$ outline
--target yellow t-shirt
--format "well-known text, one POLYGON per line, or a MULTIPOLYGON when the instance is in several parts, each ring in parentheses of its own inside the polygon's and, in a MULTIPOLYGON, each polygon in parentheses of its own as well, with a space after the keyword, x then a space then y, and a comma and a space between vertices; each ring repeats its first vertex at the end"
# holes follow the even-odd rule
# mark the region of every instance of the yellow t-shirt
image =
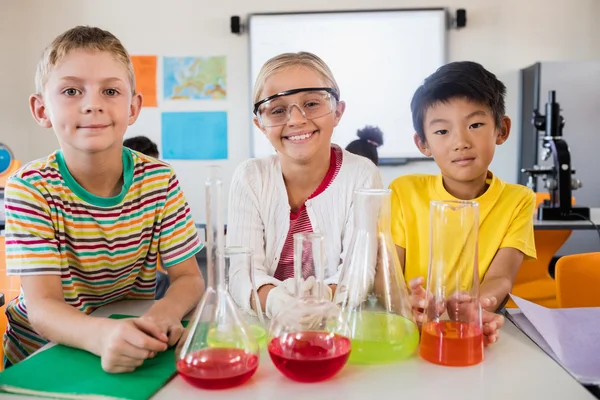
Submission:
MULTIPOLYGON (((535 194, 525 186, 506 183, 489 172, 487 182, 489 186, 485 193, 474 200, 479 203, 479 216, 478 257, 479 281, 483 279, 498 249, 509 247, 514 248, 524 253, 526 259, 536 258, 536 253, 534 239, 533 220, 535 204, 535 194)), ((406 175, 395 179, 390 185, 391 193, 391 214, 392 236, 396 245, 405 248, 404 274, 407 283, 412 279, 420 276, 427 279, 430 250, 430 200, 458 200, 445 190, 441 175, 406 175)))

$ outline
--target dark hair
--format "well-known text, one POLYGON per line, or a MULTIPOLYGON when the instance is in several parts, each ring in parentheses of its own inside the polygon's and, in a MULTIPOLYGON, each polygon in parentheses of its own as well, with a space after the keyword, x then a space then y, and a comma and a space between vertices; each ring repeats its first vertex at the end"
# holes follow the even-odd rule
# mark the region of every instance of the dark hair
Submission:
POLYGON ((133 150, 141 153, 151 157, 157 158, 159 157, 159 153, 157 145, 151 140, 144 136, 136 136, 124 140, 123 145, 133 150))
POLYGON ((375 126, 371 126, 367 125, 362 129, 357 130, 357 136, 361 139, 367 141, 373 142, 373 145, 376 145, 376 147, 383 145, 383 133, 379 127, 375 126))
POLYGON ((481 65, 475 62, 464 61, 450 63, 441 67, 428 77, 416 91, 413 96, 411 103, 413 126, 421 141, 425 142, 424 125, 425 112, 431 107, 440 102, 447 102, 455 98, 464 98, 470 101, 489 107, 494 116, 496 126, 500 128, 505 112, 505 103, 506 87, 494 74, 488 71, 481 65))
POLYGON ((352 153, 368 158, 377 166, 379 161, 377 148, 383 144, 383 134, 380 128, 373 126, 365 126, 364 128, 357 131, 357 135, 359 139, 353 141, 347 145, 346 150, 352 153))

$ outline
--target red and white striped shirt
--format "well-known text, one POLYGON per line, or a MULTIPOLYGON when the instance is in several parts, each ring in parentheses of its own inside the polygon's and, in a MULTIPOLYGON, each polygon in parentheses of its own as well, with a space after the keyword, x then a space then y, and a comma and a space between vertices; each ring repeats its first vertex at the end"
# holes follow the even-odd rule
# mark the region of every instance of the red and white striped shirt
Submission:
MULTIPOLYGON (((278 266, 273 277, 282 281, 294 276, 294 248, 293 237, 295 233, 310 232, 314 232, 304 203, 296 213, 290 210, 290 227, 282 250, 280 256, 278 266)), ((343 159, 343 154, 341 150, 335 146, 331 146, 330 166, 323 180, 314 192, 309 196, 307 200, 312 199, 319 195, 326 190, 336 177, 341 167, 343 159)), ((313 272, 309 270, 303 270, 304 279, 313 272)), ((310 268, 310 263, 304 262, 303 266, 310 268)))

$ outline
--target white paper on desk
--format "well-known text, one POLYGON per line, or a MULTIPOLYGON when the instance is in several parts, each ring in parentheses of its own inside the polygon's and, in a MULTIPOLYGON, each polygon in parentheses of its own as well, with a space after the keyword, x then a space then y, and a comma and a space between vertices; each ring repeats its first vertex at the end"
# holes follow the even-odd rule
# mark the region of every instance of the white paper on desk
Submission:
POLYGON ((518 307, 540 334, 549 346, 562 365, 582 383, 587 384, 600 384, 600 308, 581 308, 549 309, 515 296, 511 295, 518 307))

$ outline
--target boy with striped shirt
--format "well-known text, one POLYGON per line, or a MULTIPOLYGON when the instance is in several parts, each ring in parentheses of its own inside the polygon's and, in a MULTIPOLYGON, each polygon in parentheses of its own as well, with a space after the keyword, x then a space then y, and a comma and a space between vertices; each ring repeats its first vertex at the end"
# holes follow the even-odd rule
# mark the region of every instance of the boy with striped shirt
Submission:
POLYGON ((141 109, 142 95, 135 92, 135 80, 129 55, 119 40, 110 33, 97 28, 79 26, 59 35, 45 51, 36 73, 36 93, 29 98, 32 114, 40 126, 54 129, 61 148, 46 158, 29 163, 11 177, 6 186, 6 232, 7 274, 21 276, 21 293, 6 306, 8 325, 4 338, 5 367, 17 363, 50 341, 86 350, 100 356, 103 369, 114 373, 132 371, 146 359, 176 343, 183 331, 180 321, 198 302, 204 289, 204 283, 194 256, 202 247, 190 211, 175 174, 169 165, 123 147, 123 136, 128 126, 134 123, 141 109), (171 285, 164 298, 158 301, 141 317, 124 320, 90 317, 90 313, 99 307, 123 299, 154 299, 157 254, 168 271, 171 285))

